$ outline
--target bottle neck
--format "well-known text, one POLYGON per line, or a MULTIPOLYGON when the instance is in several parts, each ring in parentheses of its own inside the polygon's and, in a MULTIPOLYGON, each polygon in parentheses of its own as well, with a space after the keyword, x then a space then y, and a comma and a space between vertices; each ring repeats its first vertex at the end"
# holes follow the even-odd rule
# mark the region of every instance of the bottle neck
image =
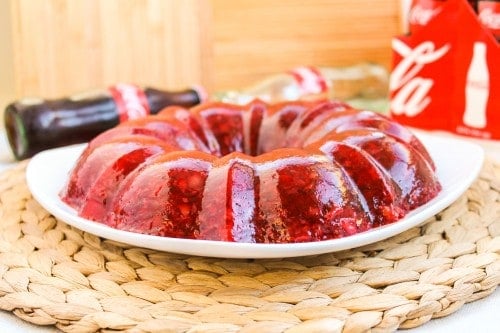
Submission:
POLYGON ((203 98, 196 89, 189 89, 178 91, 173 91, 169 92, 152 88, 146 88, 144 91, 146 95, 148 102, 151 114, 155 114, 162 110, 166 105, 173 105, 185 107, 191 107, 196 105, 202 102, 203 98))

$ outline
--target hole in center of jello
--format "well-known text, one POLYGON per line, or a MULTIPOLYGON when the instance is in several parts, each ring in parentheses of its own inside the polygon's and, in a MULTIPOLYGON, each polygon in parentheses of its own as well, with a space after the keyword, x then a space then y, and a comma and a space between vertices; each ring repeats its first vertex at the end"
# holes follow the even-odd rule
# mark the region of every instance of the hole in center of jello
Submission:
POLYGON ((280 148, 300 148, 301 144, 292 140, 287 140, 285 135, 299 113, 305 107, 301 104, 284 108, 277 115, 264 117, 269 112, 264 105, 256 103, 249 106, 252 109, 245 112, 238 108, 233 109, 229 108, 216 108, 204 110, 203 117, 209 130, 213 136, 214 145, 218 147, 212 151, 215 156, 220 157, 236 152, 256 157, 262 154, 267 153, 280 148))
POLYGON ((216 110, 219 111, 208 115, 205 118, 208 124, 216 142, 217 148, 214 155, 221 157, 236 152, 243 153, 247 155, 256 156, 260 154, 258 151, 258 144, 257 140, 261 123, 262 117, 257 118, 251 115, 254 113, 247 114, 250 116, 249 119, 243 119, 243 112, 234 112, 234 110, 216 110))

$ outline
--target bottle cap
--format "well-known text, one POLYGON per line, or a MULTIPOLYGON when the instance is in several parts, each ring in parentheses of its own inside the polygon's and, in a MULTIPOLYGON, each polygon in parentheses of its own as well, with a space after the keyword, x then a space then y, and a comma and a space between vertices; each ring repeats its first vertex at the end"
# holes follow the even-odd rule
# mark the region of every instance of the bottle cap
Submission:
POLYGON ((192 88, 197 94, 201 103, 202 103, 208 100, 208 94, 206 90, 203 86, 199 85, 193 85, 192 88))

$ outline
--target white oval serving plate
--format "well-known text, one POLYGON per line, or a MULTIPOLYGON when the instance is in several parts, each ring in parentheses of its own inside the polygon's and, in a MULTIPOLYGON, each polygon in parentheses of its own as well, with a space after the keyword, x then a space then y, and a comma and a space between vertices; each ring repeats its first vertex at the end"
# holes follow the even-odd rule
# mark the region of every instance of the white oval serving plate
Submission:
POLYGON ((262 244, 182 239, 146 235, 119 230, 79 217, 76 211, 60 200, 59 194, 66 182, 70 171, 85 145, 79 145, 47 150, 36 155, 29 162, 26 174, 27 182, 34 198, 48 211, 60 220, 86 232, 108 239, 139 247, 190 255, 227 258, 276 258, 311 255, 338 251, 357 247, 379 241, 398 234, 419 225, 451 204, 468 188, 478 175, 484 160, 484 150, 478 145, 460 139, 418 134, 434 160, 437 167, 437 175, 443 188, 439 195, 427 204, 411 212, 403 219, 392 224, 343 238, 316 242, 285 244, 262 244))

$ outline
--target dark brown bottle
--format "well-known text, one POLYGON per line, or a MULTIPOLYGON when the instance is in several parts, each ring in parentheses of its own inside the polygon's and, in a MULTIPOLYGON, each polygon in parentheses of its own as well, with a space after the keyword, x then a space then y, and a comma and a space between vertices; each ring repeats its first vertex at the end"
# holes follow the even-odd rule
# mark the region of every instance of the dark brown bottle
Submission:
POLYGON ((174 105, 190 107, 200 103, 205 98, 200 89, 188 89, 180 91, 167 91, 150 88, 141 89, 133 85, 125 84, 118 84, 106 90, 95 92, 88 92, 73 96, 50 100, 34 99, 24 99, 11 103, 6 107, 4 115, 5 126, 8 140, 15 158, 19 160, 26 159, 43 150, 73 144, 87 142, 102 132, 115 126, 123 121, 157 113, 167 106, 174 105))
POLYGON ((473 10, 473 11, 477 13, 477 0, 471 0, 467 2, 469 3, 469 4, 473 10))

